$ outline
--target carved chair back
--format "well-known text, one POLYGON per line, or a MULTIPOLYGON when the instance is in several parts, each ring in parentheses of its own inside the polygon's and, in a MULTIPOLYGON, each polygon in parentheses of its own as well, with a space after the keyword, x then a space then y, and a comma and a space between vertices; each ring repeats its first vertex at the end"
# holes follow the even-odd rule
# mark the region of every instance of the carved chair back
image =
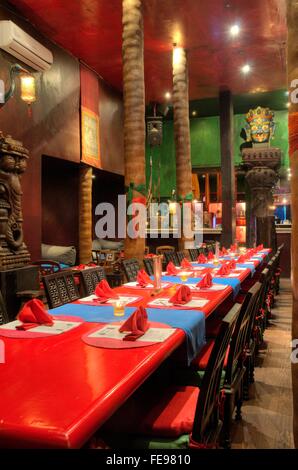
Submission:
POLYGON ((176 252, 174 251, 169 251, 164 253, 164 257, 166 265, 170 262, 174 262, 172 263, 176 266, 180 266, 179 260, 176 252))
POLYGON ((208 439, 213 429, 219 425, 219 414, 220 386, 223 367, 226 354, 237 319, 242 305, 236 303, 222 320, 220 331, 216 338, 214 346, 211 353, 203 379, 197 404, 196 409, 192 435, 193 440, 200 443, 204 443, 208 444, 208 439))
POLYGON ((45 290, 47 301, 50 309, 72 302, 80 298, 79 292, 77 286, 75 282, 74 275, 69 271, 63 271, 56 273, 45 276, 42 278, 45 290))
POLYGON ((81 271, 80 272, 80 283, 82 291, 82 295, 84 296, 88 296, 94 293, 94 291, 97 285, 101 280, 106 279, 104 268, 100 266, 97 267, 87 268, 81 271))
POLYGON ((137 259, 133 258, 131 259, 127 259, 122 261, 123 265, 123 268, 128 282, 132 282, 136 281, 138 272, 140 269, 140 265, 137 259))

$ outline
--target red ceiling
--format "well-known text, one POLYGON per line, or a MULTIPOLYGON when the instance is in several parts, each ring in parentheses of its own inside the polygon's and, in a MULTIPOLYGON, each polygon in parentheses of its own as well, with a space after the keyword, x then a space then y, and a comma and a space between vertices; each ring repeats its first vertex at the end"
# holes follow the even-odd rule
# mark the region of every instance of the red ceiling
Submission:
MULTIPOLYGON (((167 90, 171 90, 171 52, 173 43, 180 34, 179 44, 187 48, 189 53, 190 99, 196 99, 209 97, 218 95, 219 89, 230 88, 235 95, 255 91, 275 90, 286 87, 286 27, 285 0, 143 0, 144 8, 146 101, 164 101, 164 95, 167 90), (241 25, 241 33, 237 39, 232 39, 229 35, 229 27, 236 22, 241 25), (247 77, 241 73, 240 68, 248 61, 252 67, 252 71, 247 77)), ((97 71, 105 80, 118 89, 122 90, 121 35, 121 0, 10 0, 38 29, 97 71)))

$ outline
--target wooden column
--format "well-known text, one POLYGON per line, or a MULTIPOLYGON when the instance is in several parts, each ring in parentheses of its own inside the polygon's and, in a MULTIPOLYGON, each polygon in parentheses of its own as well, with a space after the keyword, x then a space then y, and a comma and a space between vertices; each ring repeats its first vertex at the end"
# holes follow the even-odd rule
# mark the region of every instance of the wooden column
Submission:
POLYGON ((79 257, 80 263, 84 264, 89 263, 92 259, 92 168, 83 164, 80 168, 79 193, 79 257))
MULTIPOLYGON (((187 55, 185 49, 178 47, 174 47, 173 54, 173 96, 172 96, 174 115, 174 131, 176 158, 176 190, 178 197, 183 199, 188 195, 192 194, 192 173, 191 158, 190 135, 189 112, 188 68, 187 55)), ((179 249, 183 251, 186 239, 182 233, 179 242, 179 249)))
POLYGON ((219 96, 220 112, 220 131, 221 153, 222 194, 222 234, 221 241, 224 246, 227 246, 234 242, 236 234, 235 205, 235 174, 233 148, 233 109, 232 96, 230 91, 222 91, 219 96))
MULTIPOLYGON (((298 340, 298 104, 292 103, 289 109, 289 147, 291 171, 291 201, 292 207, 291 211, 292 215, 292 277, 293 299, 292 326, 292 336, 293 340, 298 340)), ((288 62, 288 85, 290 93, 294 90, 291 87, 292 81, 298 79, 298 3, 288 0, 287 5, 288 39, 287 64, 288 62)), ((294 408, 293 424, 293 428, 295 447, 298 448, 298 363, 292 363, 293 410, 294 408)), ((297 90, 297 84, 295 86, 297 90)))
MULTIPOLYGON (((123 81, 124 111, 124 147, 125 169, 125 183, 128 187, 132 182, 136 186, 146 183, 145 172, 145 101, 144 78, 143 37, 143 26, 142 5, 141 0, 123 0, 122 24, 123 28, 122 37, 123 81)), ((145 249, 145 238, 132 239, 126 236, 125 243, 125 258, 136 257, 140 262, 143 258, 145 249)), ((141 197, 138 192, 134 190, 134 197, 141 197)))

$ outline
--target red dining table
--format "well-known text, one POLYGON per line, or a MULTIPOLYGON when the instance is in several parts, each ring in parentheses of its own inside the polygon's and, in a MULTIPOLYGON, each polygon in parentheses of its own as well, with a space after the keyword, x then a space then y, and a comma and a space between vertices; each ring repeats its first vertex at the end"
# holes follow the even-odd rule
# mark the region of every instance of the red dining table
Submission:
MULTIPOLYGON (((178 328, 165 342, 140 348, 115 350, 92 347, 82 342, 81 337, 95 328, 99 323, 84 322, 74 329, 63 334, 35 339, 19 339, 0 336, 5 352, 5 363, 0 363, 1 389, 0 412, 0 447, 63 448, 81 448, 94 433, 162 363, 175 350, 184 342, 185 336, 184 332, 178 328)), ((232 293, 232 287, 228 286, 223 290, 211 292, 202 292, 199 296, 210 300, 203 309, 207 316, 232 293)), ((116 289, 119 293, 143 294, 142 304, 146 304, 152 297, 152 292, 139 289, 131 289, 124 286, 116 289)))
POLYGON ((94 433, 115 411, 158 367, 184 340, 184 332, 178 329, 165 342, 141 348, 116 350, 91 347, 81 340, 81 336, 97 327, 99 323, 84 323, 65 334, 35 339, 0 338, 5 344, 5 364, 0 364, 1 386, 0 415, 0 447, 81 448, 94 433))

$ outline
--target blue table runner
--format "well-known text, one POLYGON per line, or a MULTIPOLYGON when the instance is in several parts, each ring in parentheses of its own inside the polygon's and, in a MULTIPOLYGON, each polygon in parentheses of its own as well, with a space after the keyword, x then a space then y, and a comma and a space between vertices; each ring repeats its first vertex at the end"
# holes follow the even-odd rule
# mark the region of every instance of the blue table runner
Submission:
MULTIPOLYGON (((198 310, 188 310, 162 309, 146 308, 149 320, 166 324, 174 328, 181 328, 186 334, 187 363, 189 365, 206 343, 205 336, 205 314, 198 310)), ((126 307, 124 316, 120 317, 115 317, 113 313, 113 307, 108 305, 94 306, 83 304, 65 304, 65 305, 52 309, 48 312, 52 315, 66 315, 80 317, 89 322, 102 322, 107 323, 125 320, 136 310, 136 307, 126 307)))
MULTIPOLYGON (((214 277, 212 282, 219 284, 228 285, 233 288, 233 293, 234 299, 238 294, 239 292, 241 287, 241 283, 238 279, 234 278, 230 278, 214 277)), ((203 278, 201 277, 196 277, 198 278, 191 277, 185 282, 182 281, 179 276, 162 276, 162 281, 166 282, 170 282, 178 284, 196 284, 203 278)))

